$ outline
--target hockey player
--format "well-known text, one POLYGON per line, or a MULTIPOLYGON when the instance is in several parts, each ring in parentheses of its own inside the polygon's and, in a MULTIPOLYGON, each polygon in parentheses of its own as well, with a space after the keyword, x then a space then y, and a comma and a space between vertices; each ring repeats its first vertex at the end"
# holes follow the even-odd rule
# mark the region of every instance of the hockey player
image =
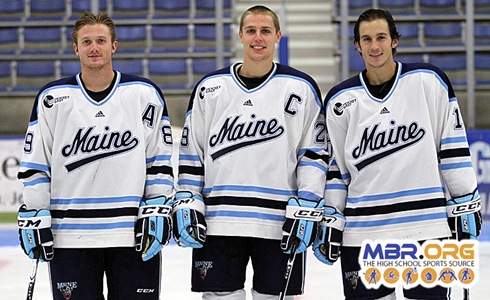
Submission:
POLYGON ((167 110, 161 90, 148 79, 121 73, 112 69, 112 57, 118 46, 113 22, 105 12, 94 14, 86 12, 75 24, 73 31, 74 50, 81 63, 81 73, 49 83, 41 89, 36 98, 25 139, 24 152, 18 176, 24 183, 23 204, 19 211, 19 227, 21 246, 30 258, 49 262, 50 276, 54 299, 103 299, 103 275, 107 277, 108 299, 159 299, 161 263, 160 250, 169 240, 172 202, 168 197, 173 191, 173 179, 171 163, 172 137, 167 110))
MULTIPOLYGON (((464 126, 456 97, 451 84, 445 73, 435 66, 423 63, 411 64, 400 63, 394 60, 399 37, 393 18, 387 10, 369 9, 360 15, 354 27, 354 45, 365 61, 366 69, 359 74, 337 85, 330 90, 325 99, 327 127, 332 149, 325 196, 326 206, 318 237, 313 246, 317 258, 327 264, 333 264, 340 254, 345 299, 395 299, 394 289, 382 286, 377 289, 367 289, 359 280, 360 266, 357 260, 363 240, 406 239, 421 241, 451 237, 458 239, 474 239, 479 235, 481 226, 480 201, 475 174, 472 165, 464 126), (458 217, 453 211, 462 209, 466 212, 458 217)), ((407 299, 448 299, 448 289, 440 287, 429 289, 420 286, 403 291, 407 299)))
POLYGON ((305 250, 313 241, 317 224, 321 218, 327 161, 325 149, 325 125, 319 88, 311 77, 290 67, 273 62, 274 49, 281 37, 278 16, 268 8, 260 5, 249 8, 242 16, 238 34, 244 50, 243 61, 204 76, 195 87, 191 96, 180 146, 178 187, 174 202, 174 236, 180 245, 193 247, 192 291, 203 292, 202 299, 246 299, 244 288, 247 264, 250 258, 254 269, 252 294, 254 299, 276 299, 282 290, 286 263, 293 244, 297 246, 297 256, 289 284, 288 295, 302 294, 304 284, 305 250))

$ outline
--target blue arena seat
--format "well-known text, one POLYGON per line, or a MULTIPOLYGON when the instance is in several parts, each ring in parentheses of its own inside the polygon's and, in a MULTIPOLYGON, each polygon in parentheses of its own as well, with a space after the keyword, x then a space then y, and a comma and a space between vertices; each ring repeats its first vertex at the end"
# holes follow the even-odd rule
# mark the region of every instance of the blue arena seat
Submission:
MULTIPOLYGON (((473 1, 474 5, 474 10, 475 14, 486 14, 490 13, 490 0, 475 0, 473 1)), ((462 3, 463 9, 466 9, 466 0, 462 0, 462 3)))
MULTIPOLYGON (((206 58, 204 59, 193 59, 192 63, 193 81, 195 83, 200 80, 203 76, 218 69, 217 63, 215 59, 210 59, 206 58)), ((230 63, 229 59, 225 59, 224 63, 224 67, 229 67, 230 63)))
POLYGON ((423 63, 424 61, 424 59, 422 54, 403 54, 397 53, 394 58, 397 61, 404 63, 423 63))
POLYGON ((475 45, 490 45, 490 23, 475 23, 474 26, 474 33, 475 45))
POLYGON ((416 47, 420 46, 419 39, 419 28, 418 23, 410 22, 408 23, 400 23, 396 25, 398 33, 401 35, 399 42, 399 46, 406 47, 416 47))
POLYGON ((479 85, 490 85, 490 55, 487 51, 487 53, 477 53, 475 56, 475 72, 476 84, 479 85))
POLYGON ((34 1, 30 1, 30 19, 63 19, 67 16, 66 8, 66 4, 65 0, 36 0, 34 1))
MULTIPOLYGON (((373 1, 371 0, 360 0, 354 1, 350 0, 352 1, 348 1, 348 14, 351 16, 358 16, 364 11, 369 8, 373 7, 373 1)), ((343 0, 336 0, 336 11, 337 15, 341 15, 340 14, 341 1, 345 1, 343 0)))
POLYGON ((5 91, 10 88, 12 84, 11 75, 11 63, 6 61, 1 61, 0 64, 0 91, 5 91))
POLYGON ((145 52, 147 48, 146 31, 146 25, 137 25, 135 26, 116 26, 116 32, 118 43, 118 47, 117 52, 145 52))
POLYGON ((24 15, 25 11, 24 6, 24 0, 2 0, 0 7, 0 20, 4 20, 11 21, 16 19, 20 19, 24 15))
POLYGON ((72 76, 78 74, 81 70, 80 60, 79 62, 78 60, 74 61, 62 60, 61 62, 60 69, 60 73, 61 77, 67 77, 72 76))
POLYGON ((463 45, 462 30, 461 23, 457 22, 426 22, 424 26, 424 41, 427 46, 459 46, 463 45))
POLYGON ((466 85, 467 81, 466 76, 466 55, 463 53, 449 53, 447 54, 430 54, 428 62, 438 67, 444 71, 448 76, 453 85, 458 86, 466 85))
POLYGON ((188 25, 153 25, 151 30, 152 34, 152 43, 151 52, 187 52, 189 44, 189 32, 188 25))
POLYGON ((363 58, 354 46, 353 46, 349 48, 349 71, 351 76, 352 76, 362 71, 366 68, 365 65, 363 58))
MULTIPOLYGON (((73 19, 77 19, 86 11, 93 11, 91 5, 92 0, 74 0, 73 2, 72 0, 72 5, 71 18, 73 19)), ((98 7, 95 11, 95 12, 99 10, 107 10, 107 4, 106 0, 98 0, 98 7)))
POLYGON ((17 28, 0 28, 0 54, 15 54, 17 49, 19 49, 19 43, 18 38, 19 34, 17 28))
POLYGON ((187 87, 189 82, 189 75, 187 70, 187 66, 186 59, 151 59, 148 63, 149 78, 163 89, 167 88, 170 89, 183 89, 187 87))
POLYGON ((145 18, 148 16, 149 2, 148 0, 118 0, 113 2, 113 18, 145 18))
MULTIPOLYGON (((215 0, 200 0, 196 1, 196 17, 201 18, 213 17, 215 16, 216 2, 215 0)), ((232 5, 231 0, 223 0, 223 12, 225 17, 230 17, 231 13, 231 9, 232 5)))
POLYGON ((143 74, 143 67, 142 62, 139 58, 134 60, 114 60, 113 63, 113 69, 123 73, 142 76, 143 74))
POLYGON ((411 15, 416 13, 415 4, 415 0, 379 0, 379 7, 388 9, 391 13, 391 14, 395 16, 398 15, 411 15))
MULTIPOLYGON (((195 39, 195 51, 202 52, 216 51, 216 25, 210 25, 206 24, 204 25, 195 25, 194 33, 195 39)), ((225 51, 230 51, 231 47, 231 27, 228 23, 223 26, 223 34, 225 51)))
POLYGON ((21 51, 21 53, 26 54, 56 54, 62 52, 62 31, 60 27, 26 27, 24 30, 24 47, 21 51))
POLYGON ((157 18, 161 17, 168 18, 181 18, 188 17, 190 12, 190 0, 181 0, 177 1, 173 0, 155 0, 154 6, 155 10, 155 17, 157 18))
POLYGON ((420 12, 423 14, 458 14, 457 8, 456 5, 456 0, 420 0, 420 12))
POLYGON ((55 80, 55 64, 51 61, 18 61, 16 69, 16 85, 14 86, 14 90, 34 90, 36 91, 49 82, 55 80))

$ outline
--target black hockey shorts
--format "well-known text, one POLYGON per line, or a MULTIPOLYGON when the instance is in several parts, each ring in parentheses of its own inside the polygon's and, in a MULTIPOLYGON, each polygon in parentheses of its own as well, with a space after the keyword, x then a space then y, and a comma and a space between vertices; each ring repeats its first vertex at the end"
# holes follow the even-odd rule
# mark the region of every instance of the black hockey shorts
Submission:
MULTIPOLYGON (((361 268, 358 261, 361 248, 359 247, 344 247, 341 248, 341 260, 342 278, 344 294, 347 300, 368 300, 381 298, 395 292, 395 288, 389 288, 382 285, 377 289, 367 289, 362 282, 360 276, 363 276, 360 271, 361 268)), ((410 289, 403 289, 404 296, 409 299, 425 299, 444 300, 449 299, 450 289, 439 286, 431 288, 426 288, 419 285, 410 289)))
MULTIPOLYGON (((285 271, 288 255, 284 254, 280 247, 280 241, 276 240, 242 237, 208 236, 203 248, 193 249, 192 276, 192 291, 199 292, 223 292, 243 289, 246 278, 247 263, 251 259, 253 270, 253 279, 252 288, 259 293, 273 295, 279 295, 283 288, 285 271)), ((306 256, 305 252, 297 255, 295 261, 288 288, 287 295, 298 295, 303 293, 304 285, 305 263, 306 256)))
POLYGON ((105 299, 112 300, 143 299, 159 299, 161 277, 161 259, 159 254, 146 262, 142 261, 141 256, 132 246, 122 248, 86 249, 64 249, 56 248, 54 258, 50 263, 51 282, 54 300, 63 300, 67 299, 76 300, 101 300, 105 299), (106 299, 103 295, 104 273, 107 278, 107 287, 108 295, 106 299))

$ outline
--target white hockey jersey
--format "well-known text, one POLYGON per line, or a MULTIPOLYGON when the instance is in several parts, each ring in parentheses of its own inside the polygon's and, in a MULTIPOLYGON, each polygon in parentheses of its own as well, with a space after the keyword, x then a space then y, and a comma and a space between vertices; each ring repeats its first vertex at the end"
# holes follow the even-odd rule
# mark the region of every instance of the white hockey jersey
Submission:
POLYGON ((100 102, 93 101, 87 94, 80 81, 79 75, 55 81, 42 88, 36 99, 26 135, 24 151, 18 174, 24 185, 23 197, 28 209, 49 209, 52 216, 52 226, 55 248, 94 248, 134 246, 134 228, 141 197, 149 198, 161 195, 171 195, 173 188, 173 176, 171 163, 172 145, 171 129, 162 91, 147 79, 116 72, 116 82, 108 96, 100 102))
POLYGON ((328 176, 325 197, 327 204, 337 207, 346 217, 346 226, 344 232, 344 246, 360 246, 365 239, 405 239, 422 240, 450 236, 446 211, 446 197, 455 197, 472 193, 477 187, 476 177, 472 166, 465 129, 455 94, 448 78, 440 69, 428 64, 398 64, 396 79, 391 90, 384 99, 378 99, 371 95, 361 74, 345 81, 330 90, 325 100, 328 132, 333 152, 328 176))
POLYGON ((178 189, 204 195, 206 207, 207 235, 242 236, 275 239, 281 239, 286 204, 289 198, 294 196, 317 201, 322 198, 326 177, 327 159, 325 149, 325 124, 319 88, 310 76, 287 66, 275 64, 271 73, 265 81, 256 88, 248 89, 242 84, 236 73, 241 64, 239 63, 207 75, 198 84, 192 93, 180 144, 178 189))

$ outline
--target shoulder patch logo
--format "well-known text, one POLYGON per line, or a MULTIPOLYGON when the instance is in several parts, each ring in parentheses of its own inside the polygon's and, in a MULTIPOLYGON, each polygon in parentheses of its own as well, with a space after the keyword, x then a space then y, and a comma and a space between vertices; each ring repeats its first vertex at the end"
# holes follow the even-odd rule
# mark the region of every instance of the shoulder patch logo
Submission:
POLYGON ((243 106, 253 106, 253 104, 251 100, 249 99, 243 103, 243 106))
POLYGON ((99 111, 95 116, 96 118, 105 117, 104 113, 101 111, 99 111))
POLYGON ((62 96, 56 97, 56 98, 51 95, 45 95, 42 100, 43 104, 46 108, 52 108, 55 104, 60 103, 69 98, 71 97, 69 96, 62 96))
POLYGON ((356 98, 351 99, 343 103, 339 102, 335 103, 333 109, 334 113, 338 116, 340 116, 343 114, 344 110, 351 106, 357 102, 356 98))
POLYGON ((391 112, 385 107, 384 106, 380 113, 381 114, 388 114, 391 112))

